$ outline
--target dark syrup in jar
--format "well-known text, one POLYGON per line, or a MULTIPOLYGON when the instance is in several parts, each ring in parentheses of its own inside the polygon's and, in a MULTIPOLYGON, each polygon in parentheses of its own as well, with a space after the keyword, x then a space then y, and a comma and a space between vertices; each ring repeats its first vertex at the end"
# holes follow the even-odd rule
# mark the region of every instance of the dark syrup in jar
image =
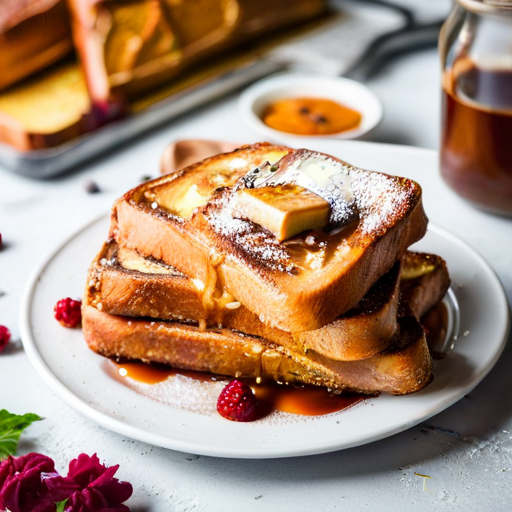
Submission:
POLYGON ((512 215, 512 70, 487 70, 476 67, 473 63, 464 60, 455 64, 454 71, 447 71, 443 80, 442 117, 441 172, 446 182, 462 197, 492 212, 512 215))

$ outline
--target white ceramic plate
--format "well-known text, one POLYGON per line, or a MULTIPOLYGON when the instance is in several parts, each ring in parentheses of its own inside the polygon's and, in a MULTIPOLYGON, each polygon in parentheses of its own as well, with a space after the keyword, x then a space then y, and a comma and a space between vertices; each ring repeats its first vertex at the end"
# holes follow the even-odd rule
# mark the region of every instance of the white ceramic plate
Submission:
POLYGON ((306 140, 323 139, 356 139, 365 136, 378 125, 382 118, 383 112, 382 104, 376 95, 364 84, 347 78, 316 75, 307 75, 296 73, 284 73, 260 80, 243 91, 239 98, 239 111, 242 118, 249 126, 266 138, 273 140, 285 140, 297 145, 305 144, 306 140), (277 100, 295 97, 315 97, 329 99, 356 110, 362 114, 362 121, 356 128, 333 134, 304 136, 283 132, 269 127, 262 121, 261 116, 265 108, 271 103, 277 100))
MULTIPOLYGON (((497 360, 503 348, 508 328, 508 308, 501 284, 486 262, 458 238, 434 226, 416 248, 441 255, 446 259, 452 276, 453 291, 460 308, 460 323, 463 329, 450 356, 435 364, 435 381, 421 392, 404 397, 383 396, 365 401, 351 409, 315 418, 291 415, 271 416, 253 423, 234 423, 221 418, 215 411, 215 399, 219 391, 204 383, 183 378, 153 394, 170 405, 156 401, 113 379, 105 370, 106 360, 87 348, 80 330, 64 329, 53 319, 53 307, 58 299, 68 296, 80 296, 86 278, 86 269, 108 232, 108 216, 103 216, 72 236, 39 265, 30 280, 21 309, 21 328, 24 347, 33 365, 53 391, 75 410, 110 430, 155 445, 196 454, 238 458, 268 458, 317 454, 351 447, 378 440, 407 429, 448 407, 470 391, 489 371, 497 360)), ((147 385, 146 395, 156 390, 147 385)))

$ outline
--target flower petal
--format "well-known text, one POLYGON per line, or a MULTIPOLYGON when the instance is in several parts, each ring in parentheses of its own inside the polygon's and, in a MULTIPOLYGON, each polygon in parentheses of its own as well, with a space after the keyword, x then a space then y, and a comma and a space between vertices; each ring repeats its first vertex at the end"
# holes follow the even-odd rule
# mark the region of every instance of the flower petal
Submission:
POLYGON ((119 465, 108 467, 100 463, 96 454, 90 457, 85 454, 80 454, 77 459, 71 461, 68 475, 74 479, 82 488, 86 487, 90 490, 95 489, 104 497, 109 507, 116 507, 128 499, 133 494, 133 489, 130 483, 126 482, 121 482, 113 476, 118 471, 119 465))
POLYGON ((2 475, 3 481, 0 491, 0 510, 7 508, 13 512, 34 512, 39 511, 39 504, 41 504, 40 512, 44 512, 47 510, 45 502, 45 490, 42 485, 41 478, 41 473, 55 473, 54 461, 50 458, 40 454, 35 453, 31 453, 24 456, 15 458, 11 457, 7 459, 6 464, 2 463, 2 475))
POLYGON ((107 503, 103 494, 96 489, 92 488, 87 488, 73 494, 69 498, 66 504, 66 512, 129 512, 129 508, 125 505, 119 504, 112 506, 107 503))
POLYGON ((55 503, 62 501, 69 497, 73 493, 79 489, 79 485, 70 477, 64 477, 57 475, 50 478, 44 478, 42 481, 43 494, 51 499, 55 503))
POLYGON ((104 473, 107 468, 101 464, 96 454, 92 456, 82 453, 75 459, 70 462, 69 467, 68 476, 72 477, 82 488, 86 487, 104 473))

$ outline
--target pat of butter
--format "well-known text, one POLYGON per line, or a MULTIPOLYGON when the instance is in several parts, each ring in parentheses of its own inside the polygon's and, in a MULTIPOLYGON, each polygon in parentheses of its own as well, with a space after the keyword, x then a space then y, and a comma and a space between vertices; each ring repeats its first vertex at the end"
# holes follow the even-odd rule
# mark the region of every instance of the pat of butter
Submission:
POLYGON ((328 202, 317 195, 302 187, 291 184, 240 190, 236 201, 235 216, 246 218, 262 226, 272 232, 278 241, 282 241, 292 237, 304 231, 312 229, 322 229, 328 225, 331 210, 328 202))
POLYGON ((328 202, 331 208, 331 214, 330 223, 339 227, 349 224, 357 215, 357 208, 352 187, 351 166, 343 162, 323 154, 304 149, 299 149, 287 155, 276 164, 272 165, 268 163, 250 171, 244 178, 246 188, 260 188, 288 184, 294 184, 304 188, 319 196, 328 202))

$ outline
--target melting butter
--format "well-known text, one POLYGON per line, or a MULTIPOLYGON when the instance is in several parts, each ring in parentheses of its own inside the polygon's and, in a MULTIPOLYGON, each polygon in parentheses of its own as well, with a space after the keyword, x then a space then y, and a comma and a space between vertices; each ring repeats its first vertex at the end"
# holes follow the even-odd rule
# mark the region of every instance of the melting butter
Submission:
POLYGON ((329 203, 331 208, 330 223, 340 226, 350 223, 357 214, 352 185, 352 178, 350 174, 352 167, 324 154, 304 149, 300 149, 286 156, 274 165, 267 163, 247 174, 244 181, 247 188, 261 188, 289 184, 293 184, 302 187, 319 196, 329 203))

